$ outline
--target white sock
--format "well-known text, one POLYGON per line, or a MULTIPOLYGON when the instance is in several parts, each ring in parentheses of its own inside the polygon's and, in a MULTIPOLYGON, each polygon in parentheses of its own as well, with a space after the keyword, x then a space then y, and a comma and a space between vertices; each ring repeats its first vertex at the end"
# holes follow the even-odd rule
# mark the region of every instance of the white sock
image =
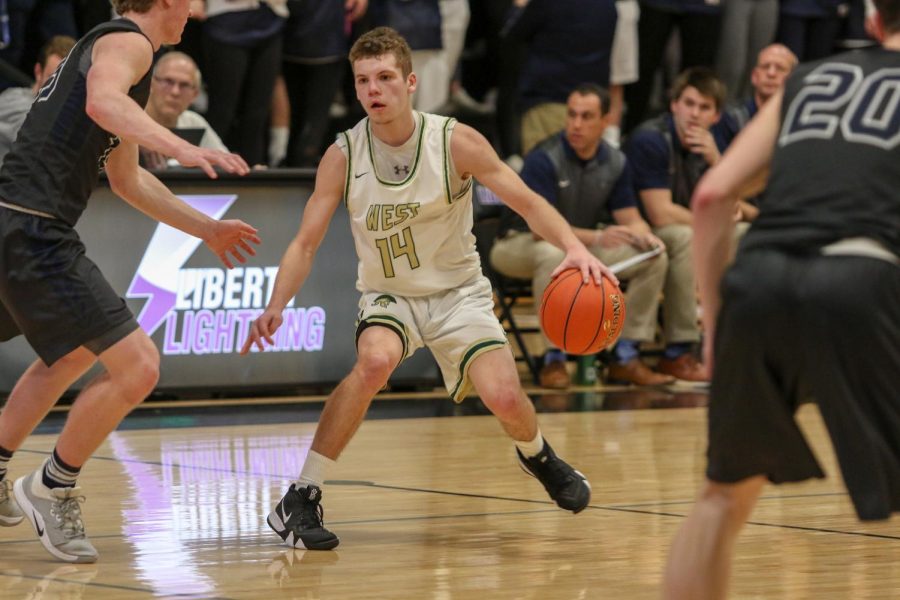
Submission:
POLYGON ((328 458, 314 451, 310 450, 297 482, 297 487, 301 488, 313 485, 322 489, 326 475, 326 471, 334 465, 336 461, 328 458))
POLYGON ((544 442, 539 427, 538 429, 535 438, 529 441, 523 441, 515 440, 515 445, 526 458, 530 458, 537 455, 543 450, 544 442))
POLYGON ((288 143, 289 133, 289 128, 285 127, 272 127, 269 131, 270 136, 269 141, 268 153, 269 161, 269 166, 273 167, 277 167, 281 161, 285 158, 288 143))

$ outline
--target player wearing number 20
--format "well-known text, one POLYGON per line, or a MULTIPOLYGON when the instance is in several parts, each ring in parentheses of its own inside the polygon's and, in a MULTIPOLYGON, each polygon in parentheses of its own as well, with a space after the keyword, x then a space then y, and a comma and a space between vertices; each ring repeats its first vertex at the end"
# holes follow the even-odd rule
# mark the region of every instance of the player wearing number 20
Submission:
POLYGON ((472 231, 472 177, 476 177, 525 218, 532 230, 567 253, 556 273, 573 266, 596 281, 609 270, 584 247, 561 216, 547 202, 531 190, 499 158, 483 136, 450 118, 413 112, 410 99, 417 86, 406 41, 393 30, 380 27, 359 38, 350 52, 357 96, 368 116, 355 127, 341 134, 326 153, 318 169, 314 192, 308 201, 299 230, 282 259, 269 306, 254 323, 242 353, 256 344, 261 350, 281 323, 281 311, 302 285, 334 211, 343 204, 349 215, 359 262, 357 286, 361 293, 356 335, 358 356, 355 366, 327 400, 311 448, 298 479, 268 517, 268 523, 289 546, 328 550, 339 544, 336 536, 324 528, 319 500, 326 473, 359 426, 374 395, 385 385, 396 366, 419 347, 428 346, 438 362, 447 391, 459 402, 472 385, 515 443, 522 467, 539 479, 558 506, 577 513, 589 503, 590 489, 585 477, 558 458, 541 437, 532 404, 521 389, 513 357, 494 313, 491 286, 482 273, 472 231))
POLYGON ((878 11, 870 24, 883 43, 880 47, 848 53, 798 67, 781 93, 773 97, 739 135, 724 157, 701 181, 693 197, 695 262, 708 341, 714 339, 710 396, 707 480, 697 503, 673 543, 666 572, 665 599, 724 599, 733 544, 766 480, 779 484, 825 476, 793 417, 801 401, 815 399, 830 434, 844 480, 859 519, 886 519, 900 510, 900 402, 897 383, 900 372, 900 78, 900 0, 874 0, 878 11), (771 162, 771 175, 758 217, 743 240, 733 266, 725 273, 735 194, 771 162))

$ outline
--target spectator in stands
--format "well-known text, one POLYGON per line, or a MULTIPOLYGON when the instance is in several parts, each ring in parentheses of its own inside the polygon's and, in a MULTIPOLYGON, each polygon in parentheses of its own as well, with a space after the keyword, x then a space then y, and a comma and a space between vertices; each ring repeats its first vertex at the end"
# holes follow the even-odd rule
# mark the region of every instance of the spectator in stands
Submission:
MULTIPOLYGON (((203 116, 188 108, 197 96, 201 87, 201 74, 195 62, 188 55, 181 52, 173 51, 162 55, 155 65, 152 77, 150 95, 145 110, 152 119, 167 128, 181 130, 199 129, 204 131, 197 146, 228 152, 228 149, 214 130, 203 116)), ((142 163, 148 168, 159 169, 165 168, 171 159, 141 146, 140 153, 142 163)))
POLYGON ((329 125, 329 109, 340 86, 346 67, 346 59, 349 49, 345 18, 351 21, 359 19, 367 10, 368 0, 320 0, 313 2, 290 3, 290 15, 285 29, 282 72, 290 104, 290 129, 285 160, 286 165, 292 167, 314 167, 318 164, 329 125))
POLYGON ((523 5, 519 2, 504 29, 505 38, 526 44, 526 56, 519 75, 519 107, 522 112, 521 150, 525 155, 542 140, 559 132, 566 122, 567 98, 573 88, 583 82, 595 83, 606 88, 610 81, 610 60, 617 19, 615 0, 570 0, 562 3, 551 0, 531 0, 523 5))
POLYGON ((441 15, 439 0, 371 0, 370 11, 373 25, 390 27, 398 31, 408 42, 412 51, 412 68, 420 82, 413 97, 413 108, 425 112, 435 112, 435 98, 440 95, 440 90, 443 84, 439 82, 444 73, 441 15))
MULTIPOLYGON (((718 120, 725 95, 724 86, 708 68, 694 67, 683 72, 676 79, 671 92, 670 111, 641 125, 629 138, 625 150, 634 173, 635 187, 648 220, 657 236, 665 242, 669 251, 670 271, 664 290, 664 296, 673 302, 672 311, 678 330, 665 338, 669 343, 658 366, 659 371, 688 381, 704 381, 708 379, 707 369, 692 354, 692 345, 700 339, 696 319, 695 283, 689 248, 692 235, 692 218, 690 210, 690 197, 701 175, 721 158, 720 150, 710 129, 718 120), (679 250, 687 245, 685 252, 679 250)), ((667 327, 672 324, 667 313, 667 327)))
POLYGON ((75 39, 68 36, 54 36, 41 48, 37 62, 33 68, 35 82, 33 86, 9 88, 0 93, 0 165, 9 151, 15 138, 27 115, 38 91, 50 77, 75 44, 75 39))
POLYGON ((681 73, 674 83, 671 92, 670 111, 644 123, 631 135, 625 149, 635 175, 635 185, 645 212, 654 227, 663 227, 674 224, 691 225, 690 198, 696 183, 707 168, 719 160, 721 153, 711 129, 719 119, 725 95, 724 86, 711 70, 696 66, 681 73))
POLYGON ((760 51, 774 40, 778 23, 778 0, 729 0, 722 4, 722 22, 716 70, 726 87, 728 99, 732 101, 742 98, 750 93, 749 85, 754 59, 760 51))
POLYGON ((202 35, 203 39, 204 69, 209 97, 207 119, 229 148, 241 155, 250 164, 266 164, 267 146, 265 142, 272 95, 276 79, 281 69, 282 45, 282 31, 288 16, 287 0, 206 0, 202 35))
POLYGON ((835 45, 840 33, 842 16, 847 12, 848 0, 780 0, 780 12, 776 40, 792 50, 801 62, 815 60, 829 56, 835 52, 835 45))
POLYGON ((729 145, 736 135, 753 117, 764 103, 783 87, 785 81, 798 62, 797 56, 788 48, 781 44, 775 43, 767 46, 759 52, 756 63, 750 75, 750 81, 752 88, 752 95, 740 101, 728 105, 723 112, 720 119, 713 128, 714 134, 718 135, 725 146, 729 145))
MULTIPOLYGON (((730 104, 723 111, 721 117, 712 130, 720 145, 726 148, 755 115, 761 106, 782 88, 789 74, 798 63, 797 57, 785 45, 775 43, 766 47, 759 53, 756 64, 751 74, 752 95, 742 101, 730 104)), ((736 219, 746 223, 754 220, 759 211, 753 198, 738 200, 736 219)), ((738 235, 742 235, 746 230, 746 226, 738 228, 738 235)))
MULTIPOLYGON (((576 235, 594 255, 608 265, 629 258, 654 246, 664 246, 640 215, 625 155, 603 140, 610 103, 608 92, 594 84, 582 84, 569 94, 564 130, 540 143, 526 158, 521 175, 526 184, 556 207, 571 226, 576 235)), ((533 279, 533 295, 539 299, 550 282, 550 274, 563 261, 564 253, 532 233, 523 219, 508 209, 504 209, 500 234, 491 251, 490 260, 494 269, 506 276, 533 279)), ((628 340, 651 340, 655 334, 660 295, 667 277, 668 257, 664 253, 617 275, 628 282, 628 310, 622 336, 628 340)), ((544 365, 540 372, 540 385, 551 388, 567 388, 571 380, 565 367, 565 354, 548 344, 544 365)), ((673 382, 673 378, 652 371, 635 356, 627 369, 617 364, 617 374, 632 382, 643 385, 659 385, 673 382)), ((688 247, 679 250, 687 254, 688 247)))
POLYGON ((640 7, 637 0, 616 0, 617 19, 610 60, 610 84, 609 88, 611 101, 609 121, 604 133, 604 139, 617 148, 620 146, 621 130, 624 112, 624 86, 637 82, 639 77, 638 56, 638 26, 640 14, 640 7))
MULTIPOLYGON (((78 33, 74 12, 74 0, 11 0, 7 2, 9 38, 6 47, 0 46, 0 60, 12 67, 26 72, 38 59, 40 48, 55 36, 68 36, 77 39, 78 33)), ((10 80, 0 76, 0 91, 15 84, 10 80)))
POLYGON ((481 0, 471 3, 472 18, 467 33, 467 48, 462 63, 462 88, 480 105, 494 105, 495 144, 502 158, 516 160, 521 169, 521 148, 520 143, 521 121, 516 100, 516 91, 519 71, 524 58, 523 43, 502 38, 502 31, 508 14, 513 4, 512 0, 481 0), (489 100, 493 89, 496 93, 495 100, 489 100))
POLYGON ((712 67, 715 63, 720 29, 720 2, 715 0, 640 0, 640 18, 638 27, 639 47, 639 79, 625 89, 626 114, 624 132, 629 132, 648 117, 648 109, 655 82, 655 75, 672 32, 677 28, 679 35, 681 58, 677 71, 696 66, 712 67))

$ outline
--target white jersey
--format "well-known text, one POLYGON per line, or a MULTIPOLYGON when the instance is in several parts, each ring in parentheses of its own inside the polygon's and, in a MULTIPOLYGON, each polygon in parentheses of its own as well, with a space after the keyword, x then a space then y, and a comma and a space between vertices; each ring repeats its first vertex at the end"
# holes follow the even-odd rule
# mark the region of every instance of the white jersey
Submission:
POLYGON ((398 147, 389 146, 372 135, 367 117, 352 129, 341 133, 337 142, 347 158, 347 167, 344 200, 350 215, 351 227, 359 262, 357 288, 364 293, 375 291, 413 297, 427 295, 455 288, 482 274, 473 234, 472 179, 462 180, 456 172, 450 154, 450 137, 456 119, 424 113, 414 113, 416 128, 410 140, 398 147))

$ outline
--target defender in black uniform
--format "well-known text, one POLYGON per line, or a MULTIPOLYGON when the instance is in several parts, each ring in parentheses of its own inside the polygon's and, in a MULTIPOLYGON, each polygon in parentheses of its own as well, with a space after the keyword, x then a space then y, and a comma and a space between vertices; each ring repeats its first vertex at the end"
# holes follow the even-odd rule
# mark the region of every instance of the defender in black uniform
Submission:
POLYGON ((714 341, 714 365, 709 414, 708 480, 695 507, 673 543, 665 578, 665 598, 724 598, 734 540, 749 515, 766 479, 778 483, 825 476, 793 419, 800 402, 816 400, 833 443, 848 490, 860 520, 885 519, 900 509, 900 246, 900 0, 874 0, 877 10, 873 23, 883 47, 851 52, 796 68, 783 93, 766 104, 724 157, 704 178, 694 196, 695 260, 707 332, 714 341), (733 200, 743 183, 765 168, 771 158, 771 176, 760 214, 745 237, 733 266, 725 274, 733 200))
POLYGON ((200 167, 215 178, 214 166, 244 175, 249 169, 239 156, 194 147, 155 123, 142 109, 148 97, 153 53, 163 44, 177 43, 190 12, 188 0, 112 0, 117 12, 124 17, 98 26, 81 39, 42 88, 0 172, 0 340, 23 333, 40 357, 20 378, 0 416, 0 525, 15 525, 27 515, 46 549, 61 561, 93 562, 98 555, 85 535, 79 509, 80 489, 74 486, 80 468, 124 416, 152 390, 158 378, 159 357, 156 348, 89 258, 73 227, 83 211, 101 170, 105 168, 113 192, 154 218, 200 238, 230 267, 229 254, 243 262, 243 253, 254 254, 248 241, 258 242, 255 229, 239 221, 214 221, 180 201, 152 175, 138 167, 138 144, 177 158, 182 165, 200 167), (99 359, 106 371, 90 383, 77 398, 51 458, 39 470, 15 482, 13 499, 6 476, 8 460, 67 388, 99 359))

